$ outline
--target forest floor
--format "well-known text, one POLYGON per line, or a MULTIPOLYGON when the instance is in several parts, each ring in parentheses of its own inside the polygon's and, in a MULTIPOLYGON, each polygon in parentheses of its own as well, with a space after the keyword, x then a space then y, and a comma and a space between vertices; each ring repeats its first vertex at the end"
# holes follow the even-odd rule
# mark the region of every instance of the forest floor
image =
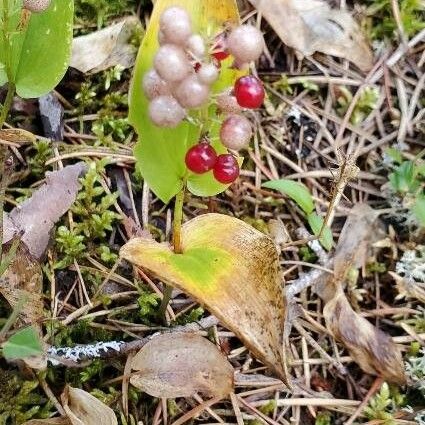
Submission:
MULTIPOLYGON (((267 50, 256 67, 269 95, 263 108, 255 113, 255 137, 240 178, 225 193, 209 199, 185 194, 184 221, 209 211, 237 217, 272 237, 280 251, 280 262, 287 288, 292 286, 292 304, 287 349, 290 354, 289 372, 300 389, 293 394, 247 351, 235 336, 219 324, 198 331, 218 344, 242 377, 236 379, 235 394, 192 415, 186 423, 269 424, 425 424, 425 248, 424 229, 425 67, 424 4, 420 1, 367 0, 348 5, 374 49, 374 67, 366 75, 348 61, 321 54, 300 58, 282 42, 265 20, 260 20, 249 2, 240 2, 242 16, 260 26, 266 37, 267 50), (326 281, 334 263, 346 255, 357 258, 344 290, 355 312, 387 333, 400 346, 409 383, 400 387, 364 372, 341 341, 336 341, 324 324, 323 300, 315 286, 326 281), (302 209, 291 198, 261 186, 266 182, 283 178, 305 182, 312 194, 316 213, 327 218, 337 247, 327 252, 317 243, 307 241, 311 232, 302 209), (353 176, 346 170, 358 166, 353 176), (355 412, 362 401, 365 409, 355 412)), ((38 134, 36 143, 11 147, 16 162, 5 197, 6 212, 25 199, 44 181, 45 173, 82 160, 90 164, 77 203, 57 224, 48 253, 42 265, 46 344, 61 347, 115 341, 134 341, 166 328, 159 310, 163 285, 123 263, 116 267, 119 250, 134 229, 149 231, 157 241, 170 241, 172 205, 165 205, 153 195, 135 168, 133 148, 138 138, 127 119, 131 70, 116 66, 88 76, 71 68, 54 93, 59 102, 41 112, 38 101, 15 99, 8 125, 38 134), (53 142, 47 129, 53 113, 63 108, 63 140, 53 142), (87 301, 101 288, 103 292, 102 304, 87 307, 87 301)), ((65 384, 86 389, 114 410, 121 424, 170 424, 204 402, 201 398, 155 399, 129 386, 125 374, 126 359, 112 357, 67 366, 49 366, 46 372, 36 373, 20 364, 9 364, 0 358, 0 425, 19 424, 29 420, 54 416, 58 411, 58 400, 65 384)), ((144 29, 152 10, 151 2, 131 0, 76 0, 75 37, 108 26, 124 16, 139 15, 144 29)), ((210 314, 178 290, 173 292, 168 311, 168 326, 185 325, 208 318, 210 314)), ((5 323, 11 312, 10 305, 0 297, 0 323, 5 323)), ((132 42, 137 47, 145 29, 134 35, 132 42)))

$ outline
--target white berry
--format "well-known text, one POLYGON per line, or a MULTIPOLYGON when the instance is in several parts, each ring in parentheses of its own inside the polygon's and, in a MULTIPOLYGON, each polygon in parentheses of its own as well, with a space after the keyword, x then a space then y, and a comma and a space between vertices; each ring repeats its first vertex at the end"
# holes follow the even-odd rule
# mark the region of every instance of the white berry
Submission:
POLYGON ((220 139, 224 146, 230 149, 235 150, 239 150, 244 148, 248 146, 250 139, 252 135, 252 128, 250 123, 248 119, 241 115, 234 114, 227 117, 223 123, 220 130, 220 139))
POLYGON ((260 56, 264 48, 264 38, 261 32, 255 27, 251 25, 242 25, 233 30, 228 37, 227 44, 228 51, 235 57, 237 64, 245 63, 257 60, 260 56))
POLYGON ((189 52, 196 58, 198 59, 202 59, 205 55, 206 51, 206 48, 205 43, 202 37, 198 34, 193 34, 188 40, 186 47, 189 52))
POLYGON ((23 4, 23 8, 35 13, 42 12, 46 10, 50 6, 51 0, 24 0, 23 4))
POLYGON ((154 59, 154 66, 161 78, 167 82, 175 82, 183 80, 188 75, 191 70, 191 66, 184 51, 180 48, 174 45, 166 44, 159 48, 154 59))
POLYGON ((168 41, 178 45, 185 46, 188 39, 192 33, 192 26, 190 17, 188 13, 182 8, 177 6, 173 6, 166 9, 162 14, 160 18, 160 29, 163 33, 165 37, 168 41))
POLYGON ((185 110, 181 106, 172 96, 159 96, 152 100, 149 105, 149 116, 152 122, 156 125, 160 127, 166 127, 173 128, 177 126, 184 118, 186 114, 185 110))
POLYGON ((146 97, 150 100, 161 95, 170 95, 170 89, 168 85, 158 74, 155 69, 151 69, 144 75, 143 80, 143 89, 146 97))
POLYGON ((212 63, 202 64, 197 72, 197 75, 200 82, 206 85, 210 85, 212 84, 218 79, 219 75, 219 71, 217 67, 213 64, 212 63))
POLYGON ((198 79, 196 75, 191 75, 182 81, 177 87, 174 93, 178 101, 183 107, 188 108, 195 108, 199 107, 203 105, 207 102, 209 95, 209 87, 201 83, 198 79))

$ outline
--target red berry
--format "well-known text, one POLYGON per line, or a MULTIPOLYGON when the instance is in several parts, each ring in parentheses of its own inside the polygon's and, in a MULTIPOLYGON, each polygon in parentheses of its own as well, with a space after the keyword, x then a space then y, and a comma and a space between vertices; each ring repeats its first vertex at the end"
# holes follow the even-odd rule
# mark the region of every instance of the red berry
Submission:
POLYGON ((226 59, 230 56, 230 54, 227 49, 226 35, 223 33, 216 37, 213 47, 213 51, 212 56, 217 60, 220 62, 226 59))
POLYGON ((259 79, 254 76, 244 76, 238 79, 235 84, 234 89, 234 93, 236 98, 239 105, 245 108, 253 109, 257 108, 261 106, 264 100, 265 96, 265 92, 264 87, 262 83, 259 79))
POLYGON ((194 173, 199 174, 203 174, 213 169, 216 163, 217 159, 217 155, 215 150, 210 144, 201 142, 189 149, 186 155, 185 160, 186 165, 188 169, 194 173))
POLYGON ((229 154, 223 154, 218 156, 214 167, 213 172, 215 179, 219 182, 223 184, 229 184, 234 182, 238 178, 240 170, 239 165, 237 161, 233 155, 229 154))

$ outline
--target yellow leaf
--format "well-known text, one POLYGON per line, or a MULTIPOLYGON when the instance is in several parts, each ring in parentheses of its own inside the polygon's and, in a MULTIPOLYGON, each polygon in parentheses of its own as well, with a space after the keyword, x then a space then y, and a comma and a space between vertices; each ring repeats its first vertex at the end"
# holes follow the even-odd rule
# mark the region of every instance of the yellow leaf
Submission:
POLYGON ((145 269, 163 281, 186 292, 213 313, 227 327, 237 335, 258 359, 274 370, 281 379, 289 385, 283 348, 283 339, 285 315, 285 306, 276 247, 269 237, 238 219, 218 214, 205 214, 187 222, 182 229, 182 242, 183 254, 175 254, 167 244, 160 244, 150 239, 136 238, 127 243, 121 250, 121 256, 131 262, 145 269))

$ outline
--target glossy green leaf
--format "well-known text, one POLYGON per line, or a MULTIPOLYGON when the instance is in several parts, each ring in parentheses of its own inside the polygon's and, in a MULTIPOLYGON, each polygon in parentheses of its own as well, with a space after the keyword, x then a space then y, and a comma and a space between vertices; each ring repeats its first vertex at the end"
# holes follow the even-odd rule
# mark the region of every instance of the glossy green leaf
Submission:
POLYGON ((314 204, 312 196, 308 188, 302 183, 287 179, 281 179, 267 182, 263 184, 263 187, 276 190, 290 197, 294 201, 298 204, 298 206, 307 214, 311 214, 314 210, 314 204))
MULTIPOLYGON (((204 36, 210 38, 221 31, 225 25, 239 22, 239 16, 235 0, 156 0, 151 19, 146 34, 139 51, 135 68, 130 96, 130 110, 129 119, 139 135, 139 141, 135 149, 135 154, 138 169, 153 191, 163 202, 167 202, 180 191, 185 180, 190 191, 194 194, 200 196, 213 196, 225 190, 227 186, 217 183, 210 172, 203 175, 196 175, 188 171, 185 165, 184 158, 187 150, 199 140, 201 133, 199 126, 185 122, 174 129, 166 129, 157 127, 150 122, 148 115, 148 100, 144 95, 142 88, 143 75, 151 68, 154 56, 159 46, 157 39, 159 24, 159 18, 163 10, 172 5, 178 5, 183 7, 191 14, 194 30, 204 36)), ((241 72, 230 69, 231 58, 222 63, 222 69, 220 78, 213 88, 213 92, 217 93, 232 85, 241 72)), ((214 122, 209 129, 212 144, 220 154, 226 151, 218 140, 219 123, 214 122)), ((211 106, 208 112, 209 117, 216 118, 215 108, 211 106)))
MULTIPOLYGON (((10 63, 10 75, 11 82, 15 83, 18 95, 24 98, 35 98, 50 92, 60 81, 66 72, 71 52, 73 30, 74 0, 52 0, 50 7, 44 13, 23 14, 21 8, 22 0, 9 0, 11 14, 9 21, 8 30, 11 34, 10 60, 8 60, 3 37, 0 37, 0 62, 4 65, 0 70, 0 84, 8 82, 7 71, 7 63, 10 63)), ((0 14, 3 15, 3 2, 0 8, 0 14)))
POLYGON ((18 332, 11 336, 7 342, 3 346, 3 356, 7 359, 22 359, 33 356, 38 356, 43 354, 43 348, 38 334, 36 330, 32 327, 28 327, 18 332))
MULTIPOLYGON (((315 213, 308 214, 308 222, 315 236, 319 236, 321 230, 323 226, 324 222, 323 218, 315 213)), ((329 251, 333 247, 334 243, 332 232, 330 228, 326 226, 323 231, 321 238, 319 239, 321 244, 325 249, 329 251)))
POLYGON ((283 345, 283 339, 285 320, 285 306, 277 251, 272 239, 240 220, 220 214, 204 214, 186 223, 182 229, 182 254, 175 254, 168 244, 160 244, 151 239, 137 238, 130 241, 120 250, 121 257, 143 268, 163 281, 184 291, 218 317, 224 325, 238 336, 260 361, 271 367, 282 380, 288 382, 283 345))

